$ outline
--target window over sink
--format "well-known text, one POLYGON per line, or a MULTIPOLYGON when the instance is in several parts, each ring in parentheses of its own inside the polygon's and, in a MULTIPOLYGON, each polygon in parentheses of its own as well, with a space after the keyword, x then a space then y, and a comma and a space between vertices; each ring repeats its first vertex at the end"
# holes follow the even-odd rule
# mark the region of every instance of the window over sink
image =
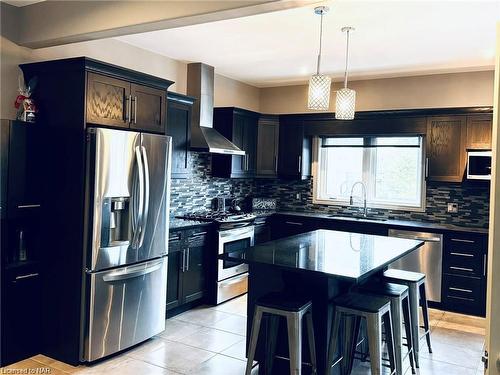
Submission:
MULTIPOLYGON (((419 211, 425 210, 425 154, 423 136, 405 136, 328 137, 316 137, 314 151, 314 203, 345 206, 350 204, 351 189, 356 182, 362 182, 366 188, 367 207, 419 211)), ((357 184, 352 194, 354 198, 354 205, 362 206, 363 193, 361 184, 357 184)))

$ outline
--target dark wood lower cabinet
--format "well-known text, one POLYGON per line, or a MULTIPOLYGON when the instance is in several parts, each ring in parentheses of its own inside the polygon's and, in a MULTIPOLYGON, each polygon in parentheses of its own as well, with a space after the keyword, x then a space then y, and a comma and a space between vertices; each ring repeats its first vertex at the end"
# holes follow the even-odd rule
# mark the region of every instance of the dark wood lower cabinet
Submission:
POLYGON ((203 301, 207 293, 207 283, 209 271, 208 261, 210 254, 210 230, 204 226, 199 228, 174 231, 170 231, 169 246, 169 258, 167 280, 167 311, 175 309, 199 301, 203 301))
POLYGON ((41 285, 38 264, 29 264, 21 267, 8 268, 4 271, 2 283, 2 333, 1 337, 2 343, 1 361, 0 365, 3 366, 28 358, 41 352, 41 305, 42 301, 41 294, 41 285))

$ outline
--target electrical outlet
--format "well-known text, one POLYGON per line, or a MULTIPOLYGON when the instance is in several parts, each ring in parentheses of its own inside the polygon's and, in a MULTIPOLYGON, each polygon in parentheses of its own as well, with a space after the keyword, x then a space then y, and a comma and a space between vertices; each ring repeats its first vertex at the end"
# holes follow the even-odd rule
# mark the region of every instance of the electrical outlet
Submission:
POLYGON ((299 200, 301 199, 301 194, 300 193, 296 193, 296 199, 299 200))
POLYGON ((458 204, 456 203, 448 203, 447 206, 447 212, 450 213, 457 213, 458 211, 458 204))

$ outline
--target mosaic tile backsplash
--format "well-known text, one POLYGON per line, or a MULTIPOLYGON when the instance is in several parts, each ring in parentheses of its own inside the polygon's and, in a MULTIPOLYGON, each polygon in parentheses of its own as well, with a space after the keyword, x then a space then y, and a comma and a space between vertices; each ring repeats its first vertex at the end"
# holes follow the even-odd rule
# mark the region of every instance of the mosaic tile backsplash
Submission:
MULTIPOLYGON (((312 180, 298 181, 275 179, 228 179, 211 177, 211 155, 205 154, 191 153, 190 159, 192 174, 189 179, 177 180, 172 180, 171 205, 171 215, 177 215, 202 209, 210 209, 212 197, 231 195, 240 199, 255 197, 270 198, 277 199, 279 210, 294 211, 316 211, 324 213, 344 213, 359 212, 359 208, 349 207, 317 205, 312 202, 312 180)), ((443 183, 429 182, 427 186, 426 203, 426 212, 398 211, 378 209, 369 209, 370 214, 381 218, 425 221, 446 224, 481 227, 487 228, 489 216, 489 187, 484 183, 443 183), (447 203, 458 203, 458 213, 447 213, 447 203)))

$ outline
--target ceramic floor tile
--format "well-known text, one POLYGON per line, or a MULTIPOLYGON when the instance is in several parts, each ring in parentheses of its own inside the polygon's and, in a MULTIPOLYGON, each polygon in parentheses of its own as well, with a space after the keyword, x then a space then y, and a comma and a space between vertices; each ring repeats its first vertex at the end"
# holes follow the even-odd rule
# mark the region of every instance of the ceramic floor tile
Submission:
POLYGON ((242 340, 243 336, 223 331, 218 330, 211 328, 204 328, 204 329, 182 339, 178 340, 180 342, 184 344, 192 346, 198 348, 218 353, 228 348, 242 340))
POLYGON ((100 374, 113 375, 135 375, 139 374, 158 375, 178 375, 180 373, 169 370, 160 366, 154 365, 150 363, 132 358, 127 358, 117 366, 109 367, 102 367, 99 365, 92 366, 78 372, 77 375, 96 375, 100 374))
POLYGON ((173 341, 183 338, 192 334, 204 328, 203 326, 186 322, 181 320, 169 319, 166 322, 166 327, 164 331, 157 336, 173 341))
POLYGON ((208 308, 209 307, 200 307, 181 314, 173 318, 172 319, 200 325, 205 326, 211 326, 217 322, 232 316, 232 315, 224 312, 208 308))
POLYGON ((247 314, 247 295, 242 296, 214 307, 215 311, 216 310, 233 314, 237 314, 242 316, 246 316, 247 314))
POLYGON ((235 344, 221 352, 221 354, 237 359, 246 361, 246 339, 244 339, 239 342, 235 344))
POLYGON ((159 336, 156 336, 133 348, 129 350, 124 352, 124 355, 134 358, 139 358, 144 353, 149 353, 161 348, 165 346, 167 340, 159 336))
POLYGON ((136 354, 135 358, 154 365, 158 366, 183 374, 189 374, 202 363, 215 355, 215 353, 210 352, 177 342, 164 340, 164 345, 153 351, 147 351, 136 354))
POLYGON ((239 315, 235 315, 219 321, 215 323, 212 327, 221 330, 241 335, 246 337, 247 318, 239 315))
POLYGON ((461 347, 476 351, 481 352, 483 348, 485 339, 483 335, 461 331, 453 329, 442 328, 440 324, 432 331, 431 335, 431 339, 432 343, 439 342, 446 345, 455 346, 461 347))
POLYGON ((451 364, 444 362, 422 358, 421 357, 420 363, 420 367, 417 372, 421 375, 442 375, 446 374, 453 375, 476 375, 476 370, 451 364))
POLYGON ((246 367, 246 362, 244 361, 222 355, 219 354, 204 362, 190 373, 198 375, 244 375, 246 367))
POLYGON ((477 366, 477 362, 481 357, 481 351, 475 350, 469 348, 446 344, 440 341, 434 340, 432 344, 433 353, 428 353, 425 346, 421 344, 420 357, 448 363, 458 366, 476 370, 477 366))

